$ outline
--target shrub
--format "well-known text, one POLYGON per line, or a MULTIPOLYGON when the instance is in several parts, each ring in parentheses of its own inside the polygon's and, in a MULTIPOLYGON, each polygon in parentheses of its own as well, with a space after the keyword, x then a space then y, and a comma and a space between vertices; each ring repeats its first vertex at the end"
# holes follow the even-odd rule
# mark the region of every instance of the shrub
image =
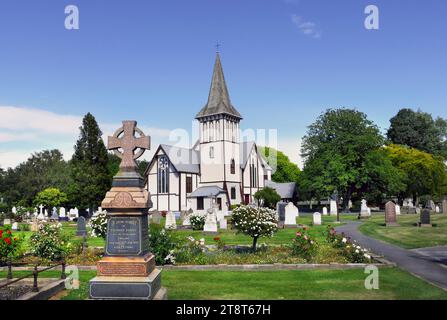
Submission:
POLYGON ((350 237, 346 237, 343 233, 338 235, 334 228, 328 225, 326 233, 326 238, 328 242, 332 244, 333 247, 340 250, 342 255, 352 263, 370 263, 372 260, 371 256, 367 249, 363 248, 358 245, 356 241, 352 241, 350 237))
POLYGON ((172 254, 174 249, 176 248, 176 244, 172 234, 168 232, 163 228, 160 225, 152 224, 150 225, 149 240, 149 248, 151 252, 155 255, 156 263, 158 265, 163 265, 168 264, 175 263, 175 259, 172 254))
POLYGON ((186 243, 179 245, 177 249, 172 253, 175 257, 177 262, 190 262, 192 261, 198 264, 203 264, 201 263, 207 260, 204 254, 206 250, 205 241, 204 239, 196 240, 194 237, 190 236, 186 238, 186 243))
POLYGON ((259 201, 258 202, 262 200, 263 202, 263 206, 268 208, 275 209, 278 202, 281 201, 281 196, 274 189, 269 187, 265 187, 255 193, 254 198, 259 201))
POLYGON ((190 222, 193 229, 194 230, 203 230, 205 224, 206 218, 204 215, 193 214, 190 218, 190 222))
POLYGON ((295 237, 292 243, 292 251, 294 255, 299 256, 304 258, 310 262, 315 255, 317 251, 317 244, 315 240, 309 234, 305 227, 297 232, 295 237))
POLYGON ((2 229, 0 229, 0 260, 2 261, 6 261, 7 259, 15 257, 16 254, 19 247, 20 247, 21 239, 13 234, 9 226, 2 229))
POLYGON ((68 237, 62 234, 62 225, 59 223, 52 224, 39 224, 39 230, 31 235, 29 244, 30 250, 33 255, 42 259, 46 259, 51 261, 55 261, 59 260, 63 258, 70 252, 71 246, 68 237))
POLYGON ((103 212, 99 212, 91 218, 88 224, 91 230, 91 236, 97 238, 101 237, 101 238, 105 239, 107 234, 107 216, 106 211, 101 211, 103 212))
POLYGON ((261 237, 272 237, 277 230, 277 226, 276 211, 266 208, 255 208, 248 206, 241 206, 235 209, 232 214, 232 222, 235 228, 240 232, 250 236, 253 240, 252 250, 256 252, 256 248, 257 240, 261 237))

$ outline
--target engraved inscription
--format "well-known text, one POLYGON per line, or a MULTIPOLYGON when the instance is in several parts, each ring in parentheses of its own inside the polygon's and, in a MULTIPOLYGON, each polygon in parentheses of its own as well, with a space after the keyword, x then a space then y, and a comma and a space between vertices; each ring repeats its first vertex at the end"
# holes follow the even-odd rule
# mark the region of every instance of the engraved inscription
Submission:
POLYGON ((136 217, 110 217, 108 223, 107 246, 107 254, 112 255, 137 255, 141 253, 141 220, 136 217))
POLYGON ((100 264, 98 270, 100 275, 109 276, 147 276, 147 269, 145 265, 141 264, 115 264, 109 263, 107 264, 100 264))

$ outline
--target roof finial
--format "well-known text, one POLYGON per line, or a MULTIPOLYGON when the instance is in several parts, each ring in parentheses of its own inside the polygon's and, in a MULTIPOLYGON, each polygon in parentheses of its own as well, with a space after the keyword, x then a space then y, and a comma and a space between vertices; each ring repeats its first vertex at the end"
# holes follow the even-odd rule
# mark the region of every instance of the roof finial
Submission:
POLYGON ((220 53, 220 49, 221 45, 217 40, 216 47, 216 53, 219 54, 220 53))

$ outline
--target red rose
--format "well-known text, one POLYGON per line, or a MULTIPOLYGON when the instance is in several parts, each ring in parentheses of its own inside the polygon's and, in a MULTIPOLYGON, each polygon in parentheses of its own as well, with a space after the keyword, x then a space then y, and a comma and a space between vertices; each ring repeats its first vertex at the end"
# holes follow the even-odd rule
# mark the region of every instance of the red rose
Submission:
POLYGON ((9 246, 11 243, 11 239, 9 238, 5 238, 4 242, 5 241, 9 246))
POLYGON ((217 242, 218 241, 220 240, 220 237, 214 237, 213 240, 217 242))
POLYGON ((9 229, 7 232, 8 235, 11 235, 11 231, 9 229))
POLYGON ((2 238, 3 234, 3 230, 0 230, 0 238, 2 238))

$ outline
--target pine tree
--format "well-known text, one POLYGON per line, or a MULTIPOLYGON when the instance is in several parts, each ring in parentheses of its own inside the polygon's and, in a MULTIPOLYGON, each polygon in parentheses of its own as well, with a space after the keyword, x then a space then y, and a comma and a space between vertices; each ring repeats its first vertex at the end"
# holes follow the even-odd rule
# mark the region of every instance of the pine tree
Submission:
POLYGON ((109 172, 108 161, 108 155, 107 150, 101 137, 102 133, 93 115, 89 113, 84 117, 80 132, 80 136, 74 148, 75 150, 71 162, 72 170, 72 174, 74 182, 73 187, 70 193, 70 199, 73 204, 81 208, 89 208, 91 214, 93 208, 99 206, 106 193, 111 188, 111 176, 109 172))

